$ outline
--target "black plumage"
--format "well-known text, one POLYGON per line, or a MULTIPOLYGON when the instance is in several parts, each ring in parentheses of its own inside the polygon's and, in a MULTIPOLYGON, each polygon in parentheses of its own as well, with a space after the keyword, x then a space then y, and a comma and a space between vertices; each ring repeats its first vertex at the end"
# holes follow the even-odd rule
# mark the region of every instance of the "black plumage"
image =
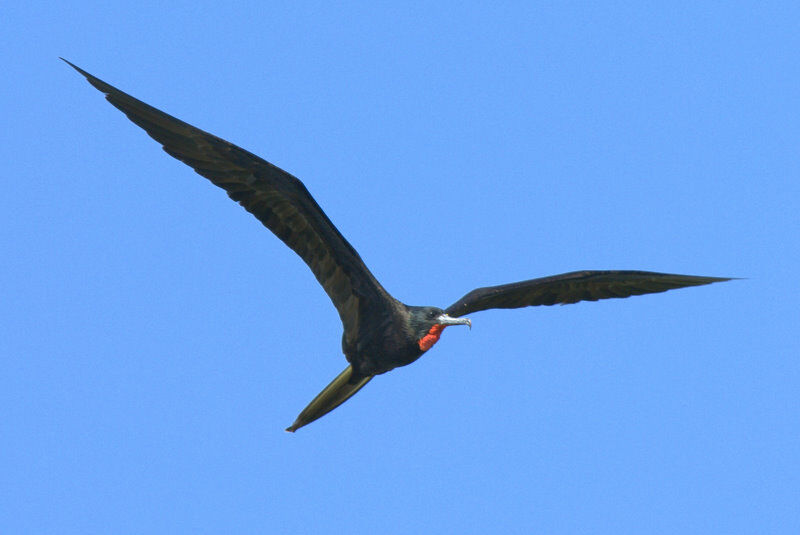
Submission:
POLYGON ((373 276, 355 250, 339 232, 298 179, 250 152, 177 119, 130 96, 65 60, 106 96, 107 100, 160 144, 167 153, 186 164, 226 192, 303 259, 336 307, 343 325, 342 349, 350 365, 310 403, 287 430, 294 431, 329 412, 348 399, 375 376, 415 361, 435 344, 446 325, 472 324, 463 315, 492 308, 516 308, 540 305, 565 304, 611 298, 620 298, 730 280, 726 278, 679 275, 639 271, 582 271, 473 290, 447 308, 408 306, 391 296, 373 276))

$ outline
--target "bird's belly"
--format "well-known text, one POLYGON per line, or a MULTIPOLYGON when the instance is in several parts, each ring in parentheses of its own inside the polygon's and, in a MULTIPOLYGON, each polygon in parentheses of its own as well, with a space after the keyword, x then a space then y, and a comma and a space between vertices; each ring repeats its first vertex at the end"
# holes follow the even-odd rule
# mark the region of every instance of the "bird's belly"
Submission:
POLYGON ((362 351, 352 355, 346 354, 347 359, 359 373, 365 376, 370 375, 377 375, 385 373, 395 368, 410 364, 420 358, 423 352, 417 346, 403 347, 402 350, 382 348, 378 349, 362 351))

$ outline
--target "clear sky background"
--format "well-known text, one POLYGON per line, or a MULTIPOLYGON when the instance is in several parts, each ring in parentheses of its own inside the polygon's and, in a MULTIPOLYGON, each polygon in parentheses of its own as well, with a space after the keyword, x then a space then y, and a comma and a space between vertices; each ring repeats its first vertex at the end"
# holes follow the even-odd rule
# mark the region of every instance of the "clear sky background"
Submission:
POLYGON ((0 214, 0 533, 800 533, 800 215, 800 5, 796 2, 436 3, 436 7, 365 3, 148 2, 7 2, 0 10, 3 193, 0 214), (376 379, 346 405, 293 435, 282 430, 346 364, 340 349, 341 324, 326 295, 301 260, 221 191, 166 154, 57 56, 174 115, 251 150, 300 178, 388 290, 406 303, 446 306, 472 288, 582 269, 638 269, 747 279, 625 300, 474 314, 472 330, 452 327, 421 361, 376 379))

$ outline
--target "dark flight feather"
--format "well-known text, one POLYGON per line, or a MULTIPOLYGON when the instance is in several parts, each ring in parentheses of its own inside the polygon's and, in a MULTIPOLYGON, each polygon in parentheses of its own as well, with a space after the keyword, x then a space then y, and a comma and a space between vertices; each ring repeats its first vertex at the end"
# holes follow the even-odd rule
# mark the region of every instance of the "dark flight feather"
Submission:
POLYGON ((159 143, 168 154, 188 165, 226 192, 303 259, 331 299, 339 314, 348 338, 356 338, 359 333, 359 318, 365 306, 373 307, 379 303, 392 306, 394 301, 372 275, 356 251, 339 232, 312 197, 300 180, 248 151, 171 116, 121 91, 81 69, 68 61, 64 60, 87 79, 93 86, 105 94, 108 101, 159 143))
POLYGON ((473 290, 446 309, 446 313, 455 317, 489 309, 509 309, 540 305, 569 304, 581 301, 594 301, 611 298, 625 298, 629 296, 663 292, 668 290, 691 286, 696 286, 730 280, 729 278, 693 276, 640 271, 578 271, 558 275, 473 290))
POLYGON ((473 290, 444 311, 435 307, 409 307, 390 296, 369 271, 355 250, 339 232, 298 179, 248 151, 177 119, 130 96, 64 60, 106 96, 107 100, 160 144, 168 154, 185 163, 225 191, 303 259, 329 296, 337 310, 344 326, 343 350, 350 365, 315 398, 287 430, 293 431, 328 413, 351 397, 376 375, 415 361, 434 344, 445 325, 472 324, 467 320, 455 320, 457 316, 488 309, 563 304, 660 292, 682 287, 703 285, 731 279, 633 271, 581 271, 473 290))
POLYGON ((355 382, 351 382, 354 376, 352 366, 348 366, 324 389, 319 393, 297 417, 294 423, 285 430, 293 432, 333 410, 346 401, 367 384, 374 376, 358 377, 355 382))

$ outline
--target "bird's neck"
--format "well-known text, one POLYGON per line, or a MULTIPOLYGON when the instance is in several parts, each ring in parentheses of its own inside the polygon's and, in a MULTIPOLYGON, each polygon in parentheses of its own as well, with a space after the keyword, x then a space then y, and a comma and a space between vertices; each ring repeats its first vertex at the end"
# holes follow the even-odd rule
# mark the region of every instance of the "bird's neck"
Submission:
POLYGON ((421 338, 418 342, 418 346, 423 352, 429 350, 440 338, 441 334, 445 327, 444 325, 433 325, 425 336, 421 338))

